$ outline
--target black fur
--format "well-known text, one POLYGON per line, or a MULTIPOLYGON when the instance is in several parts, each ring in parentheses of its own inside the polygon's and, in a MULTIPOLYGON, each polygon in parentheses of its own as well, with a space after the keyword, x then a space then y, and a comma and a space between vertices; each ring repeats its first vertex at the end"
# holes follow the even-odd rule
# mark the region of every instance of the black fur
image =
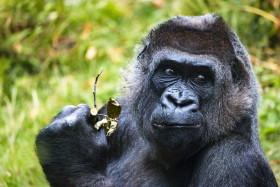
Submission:
MULTIPOLYGON (((213 14, 208 14, 203 16, 193 17, 178 16, 160 24, 143 40, 145 46, 136 59, 134 66, 130 68, 126 74, 127 85, 126 96, 118 100, 124 108, 119 119, 119 126, 113 135, 106 137, 103 129, 98 131, 91 126, 97 121, 89 115, 90 109, 87 105, 71 106, 65 107, 52 122, 39 133, 36 140, 36 150, 41 165, 51 186, 149 186, 265 186, 270 187, 277 186, 276 180, 260 146, 257 128, 257 108, 259 97, 258 88, 248 56, 246 51, 236 35, 225 23, 221 18, 213 14)), ((104 113, 104 107, 99 113, 104 113)))

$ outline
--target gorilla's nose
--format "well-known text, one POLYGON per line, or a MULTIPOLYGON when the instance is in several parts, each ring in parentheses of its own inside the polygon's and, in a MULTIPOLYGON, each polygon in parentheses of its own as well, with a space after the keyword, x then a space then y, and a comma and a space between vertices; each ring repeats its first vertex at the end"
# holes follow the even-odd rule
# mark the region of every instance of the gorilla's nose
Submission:
POLYGON ((188 94, 168 93, 166 94, 165 94, 162 100, 162 106, 165 107, 173 109, 178 108, 180 108, 180 110, 184 110, 184 111, 189 113, 193 113, 197 112, 199 107, 198 100, 196 97, 189 94, 188 94))

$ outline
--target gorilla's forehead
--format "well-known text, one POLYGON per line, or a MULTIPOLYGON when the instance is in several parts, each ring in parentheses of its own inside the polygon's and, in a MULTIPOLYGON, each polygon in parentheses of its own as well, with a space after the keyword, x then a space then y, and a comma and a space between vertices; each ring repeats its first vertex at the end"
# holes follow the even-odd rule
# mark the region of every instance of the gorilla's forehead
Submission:
POLYGON ((198 65, 205 65, 210 67, 214 69, 218 69, 221 65, 220 60, 213 55, 203 54, 197 55, 199 54, 192 54, 178 50, 169 48, 167 49, 162 49, 155 52, 151 60, 150 61, 149 67, 150 71, 152 71, 163 61, 174 61, 187 65, 187 64, 198 65))

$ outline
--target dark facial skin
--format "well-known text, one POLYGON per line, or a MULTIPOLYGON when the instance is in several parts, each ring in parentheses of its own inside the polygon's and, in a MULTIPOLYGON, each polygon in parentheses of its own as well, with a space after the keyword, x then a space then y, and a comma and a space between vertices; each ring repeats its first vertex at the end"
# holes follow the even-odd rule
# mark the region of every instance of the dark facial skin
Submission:
POLYGON ((204 118, 203 113, 203 105, 207 105, 207 103, 211 97, 214 91, 215 78, 214 67, 215 62, 213 58, 205 58, 205 56, 191 55, 184 53, 180 53, 172 51, 168 51, 164 50, 156 55, 156 59, 153 59, 157 65, 155 69, 150 82, 153 93, 157 93, 157 97, 159 100, 148 118, 151 120, 147 123, 144 123, 144 134, 149 141, 165 149, 175 150, 190 149, 190 144, 197 143, 198 147, 204 145, 201 143, 207 123, 204 118), (170 137, 174 137, 171 141, 170 137))

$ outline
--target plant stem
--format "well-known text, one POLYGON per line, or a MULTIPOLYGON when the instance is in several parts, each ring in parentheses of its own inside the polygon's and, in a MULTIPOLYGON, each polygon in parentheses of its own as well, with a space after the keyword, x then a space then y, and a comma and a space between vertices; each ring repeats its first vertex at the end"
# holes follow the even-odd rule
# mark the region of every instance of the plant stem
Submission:
POLYGON ((93 94, 94 96, 94 108, 97 108, 96 101, 96 87, 98 79, 98 78, 103 71, 103 69, 96 77, 95 81, 93 94))

